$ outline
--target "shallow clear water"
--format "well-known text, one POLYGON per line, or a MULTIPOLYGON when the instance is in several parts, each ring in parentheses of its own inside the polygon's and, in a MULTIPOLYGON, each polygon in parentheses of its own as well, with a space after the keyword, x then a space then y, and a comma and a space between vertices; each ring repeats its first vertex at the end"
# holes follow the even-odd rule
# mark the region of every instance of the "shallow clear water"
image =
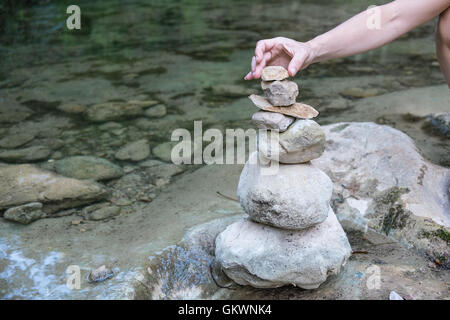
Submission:
MULTIPOLYGON (((64 143, 56 157, 78 154, 92 154, 112 159, 113 150, 128 141, 143 137, 149 138, 152 144, 169 140, 171 131, 177 127, 192 128, 192 120, 203 120, 206 127, 248 127, 250 114, 255 110, 245 97, 250 92, 260 90, 257 81, 249 83, 242 80, 248 69, 256 40, 277 36, 285 36, 304 41, 329 29, 370 5, 370 1, 245 1, 151 1, 136 1, 80 1, 82 31, 68 30, 65 25, 66 9, 70 1, 36 1, 35 6, 3 5, 0 60, 0 104, 12 106, 27 106, 26 116, 3 114, 0 136, 5 135, 10 126, 20 126, 16 131, 23 131, 25 120, 48 126, 53 136, 62 139, 64 143), (111 101, 126 101, 131 100, 157 100, 167 105, 168 115, 164 118, 148 120, 136 119, 120 119, 129 131, 109 138, 107 132, 100 136, 96 129, 99 124, 89 122, 81 115, 63 113, 56 108, 64 104, 75 103, 85 106, 111 101), (216 88, 220 85, 235 85, 234 87, 216 88), (22 120, 19 124, 11 118, 22 120)), ((369 116, 356 120, 351 108, 340 110, 326 109, 335 99, 343 99, 339 93, 343 88, 332 88, 320 79, 335 79, 339 85, 348 81, 348 87, 376 88, 380 94, 418 87, 443 84, 444 80, 436 63, 433 41, 434 21, 413 31, 395 43, 370 53, 311 66, 297 77, 301 89, 300 98, 323 111, 318 121, 323 124, 333 122, 337 111, 346 121, 377 121, 369 116)), ((428 157, 442 165, 448 161, 430 151, 428 157)), ((403 120, 390 122, 395 126, 403 120)), ((346 99, 350 106, 355 101, 346 99)), ((39 129, 40 136, 46 135, 39 129)))

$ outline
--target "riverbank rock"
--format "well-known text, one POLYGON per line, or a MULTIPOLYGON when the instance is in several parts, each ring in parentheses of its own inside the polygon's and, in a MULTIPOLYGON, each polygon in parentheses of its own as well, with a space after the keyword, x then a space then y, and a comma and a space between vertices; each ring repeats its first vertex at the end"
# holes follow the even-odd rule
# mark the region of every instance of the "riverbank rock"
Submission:
POLYGON ((264 167, 259 161, 256 151, 250 157, 241 174, 238 186, 238 198, 244 210, 250 217, 254 221, 281 228, 294 230, 306 228, 322 222, 327 218, 329 210, 333 187, 332 183, 328 176, 311 164, 285 165, 280 165, 276 174, 264 175, 262 171, 264 167))
POLYGON ((100 220, 105 220, 113 217, 119 215, 121 210, 120 207, 113 205, 107 202, 103 202, 105 203, 100 203, 96 204, 83 208, 81 215, 87 220, 99 221, 100 220))
POLYGON ((279 66, 267 66, 262 70, 261 79, 264 81, 276 81, 276 80, 280 81, 285 79, 289 77, 288 71, 283 67, 279 66))
POLYGON ((263 81, 261 84, 265 96, 268 101, 274 106, 288 106, 294 104, 299 93, 298 86, 295 82, 287 80, 280 81, 275 81, 267 82, 263 81))
POLYGON ((45 213, 53 213, 63 209, 76 207, 85 204, 97 201, 106 197, 107 193, 103 186, 94 182, 86 180, 79 180, 71 178, 66 178, 49 171, 42 170, 31 165, 25 164, 23 165, 13 165, 0 167, 0 193, 2 196, 0 199, 0 210, 2 210, 33 202, 39 202, 44 205, 42 209, 45 213))
POLYGON ((253 114, 251 121, 257 128, 271 130, 277 130, 280 132, 286 131, 289 126, 293 123, 295 119, 291 117, 279 113, 260 111, 253 114))
POLYGON ((450 170, 436 165, 424 159, 418 151, 412 139, 405 134, 391 127, 372 123, 339 123, 322 127, 327 137, 326 150, 321 157, 311 162, 325 172, 334 183, 332 206, 343 226, 347 230, 364 230, 370 228, 393 237, 424 251, 433 256, 448 256, 448 238, 450 223, 450 170))
POLYGON ((48 159, 52 151, 48 148, 44 146, 34 146, 25 148, 21 149, 0 150, 0 160, 7 162, 15 163, 34 162, 48 159))
POLYGON ((443 135, 447 137, 450 137, 450 112, 446 112, 442 113, 432 114, 427 117, 432 127, 443 135))
POLYGON ((143 139, 130 143, 119 149, 115 155, 116 159, 121 160, 128 160, 137 162, 146 159, 150 154, 150 147, 147 139, 143 139))
POLYGON ((105 159, 91 156, 73 156, 55 162, 54 165, 57 173, 69 177, 79 179, 92 179, 97 181, 108 180, 121 177, 123 174, 122 168, 105 159))
POLYGON ((216 239, 216 257, 226 275, 241 285, 249 285, 259 288, 274 288, 286 285, 293 285, 306 289, 316 289, 326 280, 328 276, 337 274, 346 262, 351 253, 351 248, 346 235, 331 209, 325 222, 312 227, 297 231, 279 229, 244 220, 235 223, 227 227, 216 239))
POLYGON ((325 149, 325 134, 319 124, 312 120, 296 120, 285 132, 278 134, 278 144, 276 143, 276 139, 274 139, 274 146, 270 143, 272 138, 271 135, 276 133, 267 132, 258 134, 258 149, 266 158, 288 164, 303 163, 310 161, 319 157, 322 155, 325 149))
POLYGON ((42 210, 42 203, 36 202, 32 202, 21 206, 15 207, 9 209, 5 212, 3 217, 8 220, 16 222, 23 224, 28 224, 45 216, 45 214, 42 210))

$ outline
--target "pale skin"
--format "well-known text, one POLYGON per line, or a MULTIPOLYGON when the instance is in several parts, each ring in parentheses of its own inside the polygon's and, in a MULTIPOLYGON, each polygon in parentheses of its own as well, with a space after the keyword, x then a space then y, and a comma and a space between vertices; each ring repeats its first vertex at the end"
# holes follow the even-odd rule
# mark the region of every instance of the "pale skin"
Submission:
POLYGON ((367 23, 369 14, 373 13, 374 8, 370 12, 364 11, 351 18, 335 28, 307 42, 299 42, 291 39, 280 37, 258 41, 256 46, 255 55, 252 59, 251 71, 245 76, 245 80, 259 79, 265 66, 284 66, 288 71, 290 76, 295 76, 297 72, 306 68, 313 63, 350 56, 378 48, 391 42, 404 34, 434 18, 439 17, 436 34, 436 50, 441 69, 450 89, 450 0, 397 0, 378 7, 380 20, 380 28, 368 28, 367 23))

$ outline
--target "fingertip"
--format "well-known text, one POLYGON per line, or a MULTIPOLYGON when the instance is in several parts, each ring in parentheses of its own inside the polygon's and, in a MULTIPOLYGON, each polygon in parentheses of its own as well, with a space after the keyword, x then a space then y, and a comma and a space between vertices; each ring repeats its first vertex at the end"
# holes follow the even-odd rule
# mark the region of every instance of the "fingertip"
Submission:
POLYGON ((295 75, 297 72, 298 71, 294 68, 290 68, 289 71, 289 73, 291 77, 295 76, 295 75))

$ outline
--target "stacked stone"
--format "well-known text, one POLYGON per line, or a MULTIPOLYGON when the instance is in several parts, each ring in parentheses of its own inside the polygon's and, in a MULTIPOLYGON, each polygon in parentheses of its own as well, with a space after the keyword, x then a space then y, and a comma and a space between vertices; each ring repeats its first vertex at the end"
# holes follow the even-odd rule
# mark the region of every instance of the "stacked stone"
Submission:
POLYGON ((298 95, 298 87, 296 83, 288 80, 289 75, 283 67, 266 67, 262 73, 262 86, 265 96, 249 96, 255 105, 264 110, 253 114, 252 121, 258 128, 267 129, 270 133, 258 135, 258 151, 251 155, 241 174, 238 189, 239 202, 249 217, 231 225, 216 238, 216 258, 225 273, 238 284, 249 285, 260 288, 271 288, 291 284, 306 289, 316 288, 332 274, 337 274, 350 256, 351 250, 348 240, 330 205, 333 187, 332 180, 323 172, 314 166, 310 161, 321 156, 325 148, 325 135, 319 124, 309 118, 317 116, 318 112, 312 107, 295 101, 298 95), (264 174, 264 168, 270 166, 270 161, 278 161, 278 170, 276 174, 264 174), (274 146, 269 143, 271 134, 275 131, 279 132, 279 143, 274 146))

